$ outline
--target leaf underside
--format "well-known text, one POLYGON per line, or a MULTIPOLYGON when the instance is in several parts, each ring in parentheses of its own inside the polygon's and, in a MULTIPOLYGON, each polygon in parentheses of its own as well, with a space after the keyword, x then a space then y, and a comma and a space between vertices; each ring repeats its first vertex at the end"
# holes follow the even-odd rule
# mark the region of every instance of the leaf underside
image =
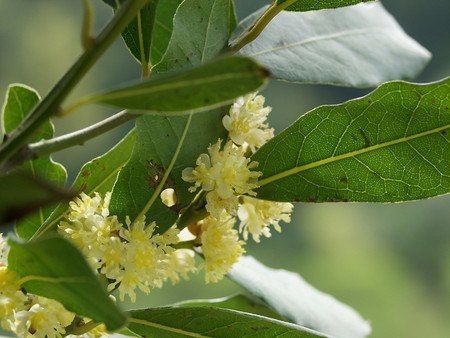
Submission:
MULTIPOLYGON (((432 56, 427 50, 406 34, 396 21, 384 8, 381 3, 375 2, 331 10, 304 12, 281 12, 274 18, 257 39, 242 48, 239 53, 254 58, 263 65, 267 67, 275 78, 288 81, 306 83, 318 83, 358 87, 373 87, 390 80, 411 79, 421 72, 432 56)), ((241 22, 236 30, 234 37, 247 30, 262 13, 263 9, 241 22)))

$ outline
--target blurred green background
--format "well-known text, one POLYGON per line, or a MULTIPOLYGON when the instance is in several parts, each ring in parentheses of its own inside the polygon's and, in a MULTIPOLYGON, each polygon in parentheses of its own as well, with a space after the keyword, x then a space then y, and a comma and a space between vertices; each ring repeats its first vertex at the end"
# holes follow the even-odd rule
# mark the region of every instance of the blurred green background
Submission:
MULTIPOLYGON (((401 204, 298 204, 291 224, 283 226, 283 232, 257 245, 247 245, 247 251, 269 266, 296 271, 312 284, 354 307, 373 324, 373 337, 450 337, 450 196, 401 204)), ((0 91, 2 99, 9 83, 22 83, 32 86, 44 95, 73 62, 81 52, 80 35, 82 12, 81 0, 0 0, 0 91)), ((408 33, 434 54, 431 63, 417 81, 422 82, 434 81, 450 74, 450 0, 389 0, 383 4, 393 14, 408 33)), ((264 91, 268 105, 273 107, 271 123, 278 132, 311 108, 323 104, 338 103, 364 94, 368 91, 324 86, 296 85, 273 81, 264 91)), ((139 78, 140 68, 128 53, 122 41, 118 41, 106 54, 77 88, 72 97, 134 79, 139 78)), ((215 285, 204 285, 201 275, 185 283, 156 290, 133 306, 160 305, 193 298, 219 297, 238 292, 239 288, 227 280, 215 285)), ((78 147, 57 153, 54 158, 66 166, 72 180, 83 163, 104 152, 115 143, 131 128, 130 124, 78 147)), ((90 106, 68 117, 55 120, 57 134, 63 134, 90 124, 110 115, 114 110, 97 106, 90 106)), ((239 17, 243 17, 270 1, 236 0, 239 17)), ((112 12, 100 1, 95 1, 97 31, 108 19, 112 12)))

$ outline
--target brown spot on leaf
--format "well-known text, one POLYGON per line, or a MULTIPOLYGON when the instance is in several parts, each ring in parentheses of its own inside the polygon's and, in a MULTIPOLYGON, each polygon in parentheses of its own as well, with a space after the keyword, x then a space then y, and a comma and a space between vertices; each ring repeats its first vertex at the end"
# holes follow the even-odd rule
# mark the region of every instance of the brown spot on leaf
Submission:
POLYGON ((340 182, 343 183, 347 184, 348 182, 348 177, 345 175, 340 178, 340 182))
POLYGON ((370 147, 371 143, 369 138, 365 131, 363 129, 359 129, 359 131, 364 140, 364 146, 367 147, 365 148, 370 147))

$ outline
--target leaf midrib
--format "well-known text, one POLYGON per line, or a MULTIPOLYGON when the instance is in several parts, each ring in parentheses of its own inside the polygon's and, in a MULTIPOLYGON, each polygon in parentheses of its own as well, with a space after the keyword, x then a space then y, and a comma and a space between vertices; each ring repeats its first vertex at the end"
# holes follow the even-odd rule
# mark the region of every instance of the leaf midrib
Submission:
POLYGON ((369 27, 371 28, 366 28, 356 29, 329 34, 326 34, 310 38, 305 39, 294 43, 289 44, 285 44, 280 46, 258 52, 257 53, 249 54, 247 55, 254 57, 275 52, 281 50, 287 49, 291 49, 297 47, 311 43, 338 38, 351 36, 358 35, 362 35, 368 33, 381 33, 390 32, 392 31, 384 28, 373 27, 369 27))
POLYGON ((125 91, 112 92, 112 93, 89 97, 86 101, 93 101, 113 100, 123 98, 127 98, 136 96, 152 94, 165 91, 168 91, 200 85, 211 84, 215 82, 220 82, 224 80, 228 80, 248 78, 254 77, 255 73, 246 72, 244 73, 240 73, 224 74, 197 79, 192 80, 178 81, 172 82, 165 84, 156 84, 146 88, 132 89, 125 91))
POLYGON ((282 172, 266 178, 259 181, 259 186, 261 187, 265 185, 284 178, 301 172, 334 162, 353 157, 376 150, 380 149, 401 143, 411 141, 411 140, 437 133, 450 128, 450 124, 446 124, 448 125, 443 126, 419 133, 389 141, 357 150, 347 153, 336 156, 331 157, 317 161, 289 169, 282 172))

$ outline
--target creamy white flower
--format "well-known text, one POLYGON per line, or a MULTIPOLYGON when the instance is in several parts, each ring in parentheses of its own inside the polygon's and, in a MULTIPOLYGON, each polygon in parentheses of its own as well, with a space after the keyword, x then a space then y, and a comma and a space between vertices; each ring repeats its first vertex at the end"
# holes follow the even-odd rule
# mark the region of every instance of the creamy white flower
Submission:
POLYGON ((0 265, 0 326, 6 330, 12 330, 14 327, 14 314, 19 311, 25 310, 28 299, 20 289, 19 280, 19 276, 15 272, 8 270, 7 266, 0 265))
POLYGON ((229 111, 229 115, 225 115, 222 120, 224 127, 229 131, 229 136, 234 143, 241 146, 248 145, 253 153, 254 152, 274 136, 274 130, 268 126, 265 122, 269 113, 271 112, 272 107, 264 107, 265 98, 255 92, 238 98, 229 111))
POLYGON ((200 187, 207 192, 206 197, 207 204, 206 209, 217 219, 223 210, 230 214, 235 214, 238 206, 238 201, 237 196, 243 194, 256 195, 253 190, 258 187, 257 178, 263 173, 251 170, 257 167, 258 163, 250 160, 245 155, 245 150, 241 147, 235 146, 231 141, 227 142, 221 151, 221 139, 216 143, 208 148, 209 155, 205 154, 199 155, 196 168, 187 168, 183 170, 182 178, 186 181, 195 184, 189 191, 194 191, 200 187))
POLYGON ((290 203, 285 203, 262 200, 246 196, 241 197, 242 202, 239 207, 237 215, 240 220, 239 231, 243 233, 244 240, 247 240, 249 232, 251 234, 255 242, 260 242, 260 236, 270 237, 271 235, 269 226, 272 225, 276 231, 280 232, 281 230, 279 223, 281 221, 288 223, 292 220, 290 215, 293 209, 293 205, 290 203))
POLYGON ((177 202, 177 197, 174 189, 172 188, 168 188, 166 189, 165 189, 161 192, 160 197, 164 205, 170 207, 174 206, 177 202))
POLYGON ((172 284, 175 284, 179 282, 181 278, 185 279, 185 280, 189 279, 189 273, 196 273, 195 260, 195 254, 193 250, 187 249, 178 249, 169 255, 169 257, 167 260, 168 265, 168 269, 166 269, 166 273, 165 278, 171 280, 172 284))
POLYGON ((66 333, 65 328, 71 324, 75 316, 76 315, 66 310, 59 302, 39 296, 34 296, 32 306, 27 312, 26 310, 20 311, 15 314, 15 320, 13 330, 19 337, 57 338, 62 337, 66 333))
POLYGON ((7 258, 9 250, 9 246, 8 246, 6 241, 3 237, 3 235, 4 234, 0 233, 0 266, 3 265, 7 265, 7 258))
POLYGON ((233 227, 235 218, 224 215, 220 221, 212 217, 209 217, 201 221, 201 247, 205 260, 205 279, 206 283, 220 281, 233 265, 245 251, 243 248, 244 242, 239 240, 238 232, 233 227))

